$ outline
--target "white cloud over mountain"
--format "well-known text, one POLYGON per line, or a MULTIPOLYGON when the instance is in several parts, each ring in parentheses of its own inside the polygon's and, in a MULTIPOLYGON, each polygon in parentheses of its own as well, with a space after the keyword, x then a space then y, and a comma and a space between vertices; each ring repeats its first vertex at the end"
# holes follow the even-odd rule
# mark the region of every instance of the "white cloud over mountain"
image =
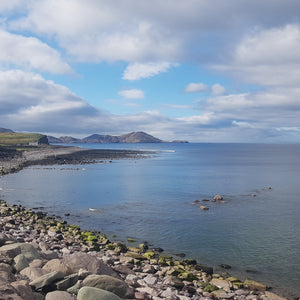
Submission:
POLYGON ((102 131, 111 132, 120 130, 144 130, 163 138, 181 138, 194 140, 239 141, 280 140, 286 133, 291 140, 300 141, 299 125, 300 113, 300 2, 296 0, 258 0, 246 1, 234 0, 222 1, 186 0, 161 1, 131 0, 71 0, 1 0, 0 5, 0 110, 1 126, 31 131, 66 133, 85 133, 102 131), (185 78, 186 73, 180 74, 181 82, 175 80, 170 84, 161 86, 175 89, 189 99, 194 96, 193 104, 180 103, 170 102, 146 107, 137 112, 126 115, 119 115, 95 107, 66 87, 46 79, 58 74, 69 76, 66 82, 71 81, 70 75, 77 66, 101 62, 112 63, 121 62, 124 70, 116 84, 114 98, 117 93, 126 100, 144 99, 151 101, 149 94, 144 89, 146 80, 163 73, 170 73, 185 64, 190 64, 230 79, 229 89, 222 81, 196 77, 192 81, 185 78), (172 105, 181 109, 181 117, 172 117, 162 114, 158 109, 172 105), (185 114, 192 106, 194 113, 185 114))

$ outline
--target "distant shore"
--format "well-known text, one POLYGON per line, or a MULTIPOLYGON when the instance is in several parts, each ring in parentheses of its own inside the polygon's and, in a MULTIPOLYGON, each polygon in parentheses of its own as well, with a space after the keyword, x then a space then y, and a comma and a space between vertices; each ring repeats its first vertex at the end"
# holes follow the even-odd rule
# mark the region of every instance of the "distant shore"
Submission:
POLYGON ((83 164, 96 163, 102 160, 107 160, 135 158, 140 158, 147 154, 151 153, 148 151, 122 150, 98 149, 87 149, 71 146, 66 146, 51 145, 47 146, 32 147, 21 151, 17 151, 14 149, 10 149, 0 148, 0 175, 3 175, 21 170, 22 168, 34 165, 43 165, 66 164, 83 164))

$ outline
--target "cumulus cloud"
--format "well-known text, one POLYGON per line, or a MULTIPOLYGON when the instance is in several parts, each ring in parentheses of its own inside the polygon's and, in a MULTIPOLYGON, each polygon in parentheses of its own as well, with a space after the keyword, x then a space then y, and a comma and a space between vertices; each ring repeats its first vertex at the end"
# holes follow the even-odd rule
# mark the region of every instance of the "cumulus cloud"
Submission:
POLYGON ((245 36, 236 47, 231 61, 227 64, 215 66, 216 69, 232 73, 245 81, 264 86, 269 86, 298 85, 300 76, 300 26, 297 24, 288 24, 284 26, 268 29, 257 29, 250 35, 245 36))
POLYGON ((205 84, 200 82, 201 83, 190 83, 185 87, 184 92, 187 93, 194 93, 205 92, 209 92, 213 95, 221 95, 225 94, 226 90, 223 86, 217 83, 211 86, 209 86, 205 84))
MULTIPOLYGON (((255 0, 247 2, 229 0, 224 4, 217 0, 205 1, 189 1, 184 3, 180 0, 174 0, 171 5, 166 1, 155 0, 150 1, 118 0, 114 1, 104 0, 84 2, 80 0, 63 0, 57 1, 51 0, 43 1, 29 1, 28 7, 22 18, 9 20, 8 25, 15 30, 26 30, 55 38, 63 48, 77 59, 84 61, 122 60, 131 62, 170 61, 188 60, 193 62, 198 61, 215 61, 220 50, 224 53, 231 50, 232 42, 236 42, 236 36, 246 29, 256 26, 272 28, 277 23, 284 24, 290 21, 299 19, 298 12, 300 8, 299 0, 290 0, 288 6, 284 0, 265 1, 255 0), (209 45, 209 50, 201 45, 209 45), (231 15, 231 19, 228 23, 228 15, 231 15), (211 39, 211 35, 218 38, 211 39)), ((28 1, 22 1, 23 5, 28 1)))
POLYGON ((51 48, 47 45, 36 38, 32 37, 26 37, 10 33, 1 29, 0 30, 0 63, 3 66, 11 65, 20 66, 27 68, 54 73, 71 73, 71 67, 67 63, 63 62, 59 53, 59 52, 51 48))
POLYGON ((142 90, 136 89, 125 89, 120 91, 119 90, 119 95, 120 95, 125 98, 128 99, 143 99, 144 97, 144 92, 142 90))
POLYGON ((152 77, 161 73, 166 72, 172 67, 177 66, 177 64, 166 62, 150 62, 148 63, 132 63, 128 65, 123 74, 123 79, 128 80, 140 80, 140 79, 152 77))
POLYGON ((188 93, 205 92, 209 90, 210 89, 209 86, 203 83, 190 83, 185 87, 184 91, 187 93, 188 93))

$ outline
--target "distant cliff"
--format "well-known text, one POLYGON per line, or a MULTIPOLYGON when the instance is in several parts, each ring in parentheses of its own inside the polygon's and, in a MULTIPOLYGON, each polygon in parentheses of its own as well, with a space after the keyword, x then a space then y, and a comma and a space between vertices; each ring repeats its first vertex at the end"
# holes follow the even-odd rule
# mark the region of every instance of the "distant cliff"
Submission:
POLYGON ((89 136, 82 139, 77 139, 72 137, 66 136, 62 136, 64 137, 56 138, 48 135, 48 139, 49 143, 162 143, 163 141, 144 132, 132 132, 130 133, 118 136, 94 134, 89 136))

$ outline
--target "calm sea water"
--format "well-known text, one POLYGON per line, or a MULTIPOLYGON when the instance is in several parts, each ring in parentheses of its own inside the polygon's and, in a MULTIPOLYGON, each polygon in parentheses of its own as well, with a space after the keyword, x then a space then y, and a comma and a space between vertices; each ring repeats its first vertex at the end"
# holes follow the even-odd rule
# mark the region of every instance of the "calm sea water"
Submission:
POLYGON ((272 286, 274 290, 289 296, 300 296, 300 145, 224 144, 189 144, 110 144, 106 145, 92 144, 82 146, 92 148, 144 149, 160 151, 155 155, 144 159, 116 160, 111 163, 77 166, 30 167, 18 173, 0 177, 0 197, 10 203, 20 203, 27 207, 42 207, 48 212, 64 216, 65 212, 72 214, 67 219, 69 223, 77 223, 83 228, 93 229, 104 232, 109 236, 116 235, 118 240, 125 240, 129 237, 135 238, 138 242, 147 241, 157 247, 162 247, 171 254, 184 253, 189 257, 196 258, 199 263, 215 266, 218 271, 218 264, 226 263, 232 266, 231 273, 243 279, 248 277, 272 286), (206 201, 209 211, 201 211, 198 205, 193 205, 193 200, 206 198, 210 199, 217 194, 221 194, 227 203, 221 204, 206 201), (247 274, 246 270, 257 271, 247 274))

